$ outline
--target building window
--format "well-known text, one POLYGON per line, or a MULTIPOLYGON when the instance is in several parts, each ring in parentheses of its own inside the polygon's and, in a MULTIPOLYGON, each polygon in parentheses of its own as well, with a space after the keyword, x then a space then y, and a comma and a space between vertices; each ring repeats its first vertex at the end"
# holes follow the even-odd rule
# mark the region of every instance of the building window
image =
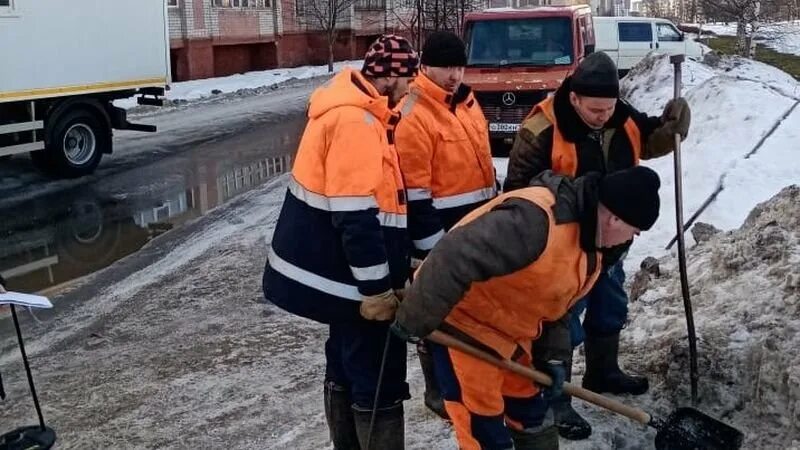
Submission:
POLYGON ((12 0, 0 0, 0 12, 2 12, 5 10, 10 10, 14 7, 13 6, 12 0))
POLYGON ((213 0, 213 6, 219 8, 229 8, 248 9, 271 8, 271 0, 213 0))
POLYGON ((178 7, 178 0, 167 0, 167 3, 168 7, 178 7))
POLYGON ((355 0, 354 6, 356 10, 375 10, 382 11, 386 9, 386 0, 355 0))
POLYGON ((311 0, 296 0, 295 3, 296 11, 296 15, 299 16, 305 16, 308 12, 308 6, 307 2, 311 0))

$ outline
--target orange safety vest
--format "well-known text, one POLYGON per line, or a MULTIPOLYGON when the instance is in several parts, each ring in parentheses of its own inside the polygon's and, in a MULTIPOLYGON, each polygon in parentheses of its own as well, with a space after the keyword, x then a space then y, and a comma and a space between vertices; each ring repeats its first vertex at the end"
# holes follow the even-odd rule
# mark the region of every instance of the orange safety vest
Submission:
POLYGON ((599 252, 587 253, 580 247, 580 228, 577 222, 557 224, 551 210, 556 202, 554 194, 547 187, 529 187, 506 193, 473 211, 455 226, 461 226, 474 220, 509 198, 521 198, 535 203, 547 213, 549 218, 548 244, 538 259, 526 267, 511 274, 473 283, 464 297, 454 308, 444 321, 491 348, 504 358, 511 358, 519 346, 530 355, 532 341, 539 338, 543 321, 554 321, 564 316, 572 305, 587 294, 597 279, 601 269, 601 256, 599 252), (589 272, 590 258, 595 258, 594 270, 589 272))
MULTIPOLYGON (((553 140, 551 156, 551 160, 552 170, 557 173, 574 177, 577 175, 578 160, 575 144, 568 141, 564 138, 557 125, 556 117, 554 109, 554 97, 549 97, 536 105, 526 119, 527 120, 540 111, 553 126, 553 140)), ((624 127, 633 150, 633 155, 634 165, 638 165, 641 153, 641 132, 633 119, 629 117, 625 122, 624 127)))

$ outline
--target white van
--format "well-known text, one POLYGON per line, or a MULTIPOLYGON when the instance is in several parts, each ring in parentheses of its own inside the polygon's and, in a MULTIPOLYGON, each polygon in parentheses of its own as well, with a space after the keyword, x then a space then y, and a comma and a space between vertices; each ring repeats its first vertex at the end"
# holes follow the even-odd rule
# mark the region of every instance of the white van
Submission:
POLYGON ((642 17, 600 17, 594 16, 593 21, 596 39, 596 51, 602 51, 608 54, 615 62, 621 74, 625 73, 634 66, 650 52, 657 52, 669 54, 683 54, 688 57, 699 58, 703 56, 703 47, 697 42, 686 37, 673 23, 666 19, 642 17))

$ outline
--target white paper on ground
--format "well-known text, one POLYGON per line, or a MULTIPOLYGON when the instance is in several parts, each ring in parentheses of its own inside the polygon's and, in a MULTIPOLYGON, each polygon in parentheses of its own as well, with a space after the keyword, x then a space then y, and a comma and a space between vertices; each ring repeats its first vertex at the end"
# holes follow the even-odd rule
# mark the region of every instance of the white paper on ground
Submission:
POLYGON ((52 304, 47 297, 16 292, 9 291, 0 295, 0 305, 11 304, 28 307, 43 308, 52 308, 52 304))

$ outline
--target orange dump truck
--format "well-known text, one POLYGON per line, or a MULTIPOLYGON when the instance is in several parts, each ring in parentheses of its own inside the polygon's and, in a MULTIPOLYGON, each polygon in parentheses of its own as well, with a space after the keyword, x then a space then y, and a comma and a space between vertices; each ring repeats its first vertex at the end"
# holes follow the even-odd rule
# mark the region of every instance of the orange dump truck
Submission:
POLYGON ((590 6, 584 4, 568 6, 549 6, 524 9, 491 9, 469 14, 465 17, 464 38, 467 45, 468 61, 464 81, 472 87, 489 123, 489 130, 495 156, 502 156, 506 154, 521 123, 535 104, 557 89, 565 77, 569 75, 586 55, 594 51, 595 37, 590 6))

